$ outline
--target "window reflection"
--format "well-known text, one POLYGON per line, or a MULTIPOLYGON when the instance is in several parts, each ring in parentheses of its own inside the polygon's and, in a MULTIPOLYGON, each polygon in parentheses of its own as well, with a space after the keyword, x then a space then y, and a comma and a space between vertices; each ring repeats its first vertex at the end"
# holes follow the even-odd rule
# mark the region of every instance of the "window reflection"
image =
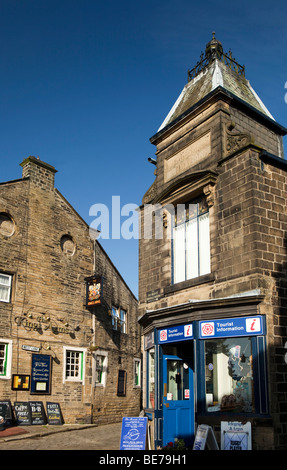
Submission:
POLYGON ((253 372, 251 338, 247 337, 241 338, 233 338, 210 340, 205 340, 205 372, 206 394, 206 407, 209 412, 223 411, 234 412, 254 412, 254 395, 253 372))
POLYGON ((180 360, 167 360, 167 400, 183 400, 189 398, 189 369, 188 364, 180 360))

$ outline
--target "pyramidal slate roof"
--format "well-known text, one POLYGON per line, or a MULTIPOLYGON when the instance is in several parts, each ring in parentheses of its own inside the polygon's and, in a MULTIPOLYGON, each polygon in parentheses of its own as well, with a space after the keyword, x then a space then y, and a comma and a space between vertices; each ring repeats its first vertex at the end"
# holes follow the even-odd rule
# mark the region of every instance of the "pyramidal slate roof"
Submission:
POLYGON ((158 130, 159 133, 166 127, 170 125, 176 120, 217 88, 221 87, 270 119, 275 120, 251 86, 249 82, 245 77, 245 67, 238 64, 232 56, 231 50, 228 54, 224 53, 221 43, 215 37, 215 33, 213 33, 213 38, 206 46, 205 55, 202 54, 200 60, 192 70, 188 72, 188 76, 189 80, 183 89, 180 95, 158 130))

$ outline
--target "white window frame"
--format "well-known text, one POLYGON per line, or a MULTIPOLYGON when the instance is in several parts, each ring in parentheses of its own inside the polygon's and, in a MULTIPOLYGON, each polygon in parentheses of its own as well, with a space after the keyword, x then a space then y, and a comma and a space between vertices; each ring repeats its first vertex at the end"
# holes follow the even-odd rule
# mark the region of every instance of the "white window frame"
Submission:
POLYGON ((103 350, 97 350, 97 352, 93 355, 94 359, 94 378, 93 382, 95 385, 95 387, 105 387, 106 385, 107 380, 108 360, 108 352, 103 350), (97 361, 98 357, 105 358, 103 359, 102 368, 102 375, 101 382, 97 382, 97 361))
POLYGON ((127 333, 127 311, 120 307, 117 307, 113 305, 112 308, 111 312, 112 320, 112 326, 113 330, 118 331, 122 333, 127 333))
POLYGON ((4 273, 5 272, 0 272, 0 291, 1 293, 1 288, 5 288, 5 289, 8 293, 7 299, 1 298, 0 296, 0 300, 1 302, 10 303, 11 298, 12 280, 12 275, 4 273), (8 284, 5 284, 1 282, 1 276, 8 279, 8 284))
POLYGON ((173 222, 172 248, 173 270, 172 276, 173 278, 173 284, 198 277, 207 274, 211 272, 210 259, 210 235, 209 212, 208 208, 203 212, 199 214, 199 204, 203 198, 192 201, 186 204, 181 204, 177 206, 177 218, 180 214, 182 221, 176 224, 175 216, 173 222), (197 214, 187 219, 187 208, 193 205, 197 205, 197 214))
POLYGON ((127 313, 125 309, 120 308, 120 331, 123 333, 127 333, 127 313))
POLYGON ((134 358, 133 361, 133 384, 134 388, 141 388, 141 359, 138 358, 134 358), (134 383, 136 382, 136 364, 138 364, 138 373, 137 371, 138 379, 138 384, 134 383))
POLYGON ((63 378, 63 383, 68 382, 82 383, 83 385, 85 382, 85 372, 86 352, 86 348, 81 348, 65 346, 63 348, 64 357, 63 378), (81 366, 80 372, 78 376, 74 377, 71 376, 67 377, 67 352, 78 353, 82 354, 81 355, 80 368, 81 366))
POLYGON ((8 380, 6 379, 11 379, 12 361, 12 344, 13 344, 12 340, 1 338, 0 339, 0 343, 1 345, 5 344, 5 357, 4 361, 5 363, 5 367, 4 374, 0 374, 0 381, 1 379, 8 380))

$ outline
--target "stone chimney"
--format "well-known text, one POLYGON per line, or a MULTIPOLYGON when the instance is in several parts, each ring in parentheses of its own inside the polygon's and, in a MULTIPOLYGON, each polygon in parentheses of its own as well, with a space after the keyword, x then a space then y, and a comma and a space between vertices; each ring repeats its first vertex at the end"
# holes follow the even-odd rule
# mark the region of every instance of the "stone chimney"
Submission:
POLYGON ((54 167, 48 164, 33 156, 29 156, 19 165, 23 167, 22 174, 23 179, 27 177, 35 184, 45 190, 53 190, 54 186, 54 182, 55 174, 57 171, 54 167))

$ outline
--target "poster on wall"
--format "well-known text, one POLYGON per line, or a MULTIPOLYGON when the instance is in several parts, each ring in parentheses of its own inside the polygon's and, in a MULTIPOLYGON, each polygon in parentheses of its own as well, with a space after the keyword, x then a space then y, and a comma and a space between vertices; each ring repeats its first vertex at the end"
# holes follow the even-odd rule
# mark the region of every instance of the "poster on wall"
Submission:
POLYGON ((248 450, 252 450, 251 431, 251 423, 249 422, 243 424, 240 422, 221 422, 221 450, 241 450, 245 451, 248 450))
POLYGON ((52 357, 50 355, 36 354, 32 354, 31 380, 31 394, 51 394, 51 361, 52 357))
POLYGON ((25 391, 29 390, 30 384, 30 377, 29 375, 17 374, 18 375, 14 374, 12 376, 12 390, 21 390, 25 391))

